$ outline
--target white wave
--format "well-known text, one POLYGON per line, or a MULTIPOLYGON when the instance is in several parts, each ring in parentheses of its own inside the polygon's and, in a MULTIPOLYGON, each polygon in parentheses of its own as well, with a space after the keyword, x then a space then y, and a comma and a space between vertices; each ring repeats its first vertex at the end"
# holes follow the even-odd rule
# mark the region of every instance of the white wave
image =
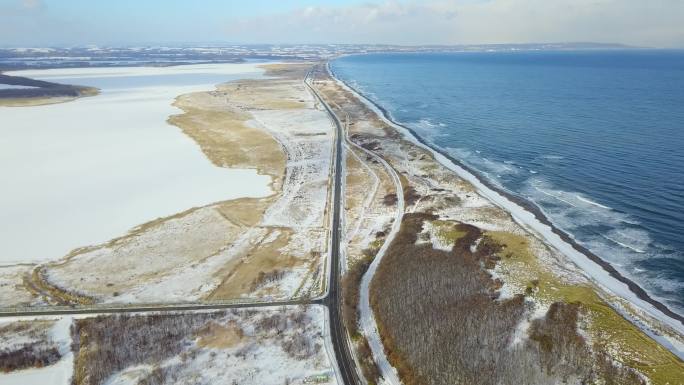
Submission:
MULTIPOLYGON (((521 193, 540 206, 549 219, 562 229, 568 232, 576 232, 586 238, 587 234, 583 227, 594 227, 598 225, 605 226, 629 235, 625 237, 617 233, 609 236, 629 245, 636 245, 636 249, 646 250, 650 241, 648 233, 642 230, 634 229, 634 226, 639 226, 639 222, 627 214, 590 204, 577 198, 580 193, 564 191, 556 188, 544 179, 539 177, 533 177, 525 181, 526 187, 522 189, 521 193), (637 235, 636 231, 641 231, 637 235)), ((601 236, 602 242, 607 243, 601 236)), ((614 247, 614 243, 609 243, 614 247)))
POLYGON ((565 158, 563 156, 555 155, 543 155, 539 158, 546 160, 561 160, 565 158))
POLYGON ((409 125, 413 128, 421 130, 429 130, 434 131, 439 125, 432 122, 430 118, 422 118, 417 121, 413 122, 412 121, 409 125))
MULTIPOLYGON (((547 225, 537 220, 534 214, 509 199, 505 196, 491 189, 485 185, 475 176, 433 149, 425 146, 409 132, 402 127, 383 117, 380 111, 362 95, 358 95, 355 91, 347 88, 345 83, 340 84, 359 97, 369 108, 375 112, 388 124, 392 126, 405 135, 405 137, 416 145, 432 152, 436 160, 443 164, 475 187, 480 195, 508 211, 517 222, 536 233, 550 245, 562 253, 578 266, 586 276, 602 286, 602 288, 629 301, 632 305, 641 309, 647 313, 680 333, 684 333, 684 325, 675 319, 665 314, 654 306, 640 298, 624 283, 613 278, 608 272, 595 262, 566 242, 547 225)), ((680 357, 684 357, 684 350, 680 347, 675 347, 666 339, 656 336, 652 336, 655 338, 672 352, 680 357)), ((601 210, 610 213, 615 213, 611 210, 601 210)), ((645 332, 649 332, 647 328, 642 328, 645 332)))
POLYGON ((669 292, 678 292, 684 289, 684 282, 672 280, 672 279, 660 277, 659 275, 655 277, 647 278, 646 280, 648 283, 649 287, 655 287, 662 291, 669 292))
POLYGON ((518 174, 520 170, 516 167, 504 162, 495 161, 481 155, 481 150, 476 150, 472 151, 462 148, 447 148, 448 152, 456 158, 460 160, 487 175, 491 175, 499 177, 502 175, 513 175, 518 174))
POLYGON ((651 243, 651 239, 650 235, 647 231, 639 229, 623 227, 617 227, 606 234, 602 234, 603 237, 622 246, 641 254, 646 253, 651 243))
POLYGON ((578 194, 576 197, 579 200, 587 203, 604 209, 611 210, 611 208, 593 201, 589 199, 585 198, 578 194))
POLYGON ((603 234, 601 234, 602 237, 616 244, 634 251, 641 254, 645 253, 647 251, 638 248, 636 247, 620 241, 607 235, 603 234))
POLYGON ((558 201, 565 203, 573 207, 577 207, 576 205, 569 201, 560 197, 561 196, 551 193, 539 188, 540 187, 535 186, 534 188, 538 191, 548 196, 553 198, 558 201))

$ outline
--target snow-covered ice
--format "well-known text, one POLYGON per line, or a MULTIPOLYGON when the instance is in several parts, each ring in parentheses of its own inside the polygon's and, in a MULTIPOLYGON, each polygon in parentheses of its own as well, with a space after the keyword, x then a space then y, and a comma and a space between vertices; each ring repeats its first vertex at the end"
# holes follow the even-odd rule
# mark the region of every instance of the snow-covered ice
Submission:
POLYGON ((16 85, 6 84, 0 84, 0 90, 9 89, 34 89, 39 87, 29 86, 16 85))
MULTIPOLYGON (((56 345, 62 357, 59 361, 54 364, 40 368, 33 368, 15 371, 10 373, 0 374, 0 384, 5 385, 27 385, 31 384, 68 385, 71 379, 73 371, 73 354, 71 351, 71 341, 70 328, 73 318, 69 316, 55 318, 47 315, 47 317, 29 318, 22 317, 16 318, 8 318, 0 322, 0 326, 16 321, 35 322, 38 320, 50 322, 54 322, 48 331, 47 338, 45 341, 40 341, 40 343, 56 345)), ((16 341, 12 341, 0 340, 1 343, 0 350, 8 348, 15 344, 29 342, 18 335, 16 341)))
POLYGON ((154 68, 86 68, 19 71, 10 74, 57 82, 99 87, 103 91, 100 95, 60 104, 18 108, 0 108, 0 174, 4 175, 0 204, 0 263, 36 262, 59 258, 74 248, 106 241, 141 223, 213 202, 248 196, 261 197, 271 194, 269 176, 257 175, 256 170, 224 169, 212 165, 194 141, 166 122, 168 117, 181 111, 171 105, 177 95, 204 90, 212 90, 215 84, 241 78, 257 78, 262 75, 256 64, 215 64, 154 68))

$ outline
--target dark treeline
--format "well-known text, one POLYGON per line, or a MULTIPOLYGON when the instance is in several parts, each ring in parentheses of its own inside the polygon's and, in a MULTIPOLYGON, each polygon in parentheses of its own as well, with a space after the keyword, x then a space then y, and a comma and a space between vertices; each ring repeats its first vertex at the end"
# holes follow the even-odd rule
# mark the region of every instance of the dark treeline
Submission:
POLYGON ((24 86, 37 87, 28 89, 0 89, 0 98, 16 98, 39 97, 55 97, 62 96, 77 97, 81 95, 85 92, 92 92, 92 88, 63 84, 49 82, 22 77, 0 74, 0 84, 17 85, 24 86))
POLYGON ((175 383, 183 365, 189 365, 200 351, 193 343, 196 336, 206 331, 210 324, 232 322, 239 326, 242 321, 252 321, 254 336, 241 334, 243 329, 239 330, 240 338, 247 337, 247 341, 236 349, 235 356, 247 360, 252 359, 253 342, 267 337, 279 345, 290 357, 301 360, 310 358, 319 353, 323 347, 313 338, 322 338, 320 332, 312 337, 305 333, 313 323, 304 306, 295 308, 281 308, 275 311, 265 311, 249 309, 235 309, 213 312, 131 315, 110 315, 75 320, 72 329, 74 361, 75 368, 72 380, 73 385, 98 385, 104 383, 112 375, 131 366, 142 365, 152 365, 153 369, 141 383, 146 385, 175 383), (175 356, 181 357, 181 363, 160 367, 158 363, 175 356))
POLYGON ((221 316, 225 313, 197 313, 190 316, 181 314, 121 315, 95 317, 75 320, 72 329, 75 369, 72 381, 74 385, 100 385, 112 374, 132 365, 155 363, 178 354, 183 350, 183 341, 186 336, 201 327, 208 321, 221 316))
POLYGON ((26 344, 17 349, 7 350, 0 351, 0 371, 5 373, 17 370, 25 369, 34 367, 39 368, 51 365, 57 362, 62 357, 56 347, 39 346, 42 344, 26 344))
POLYGON ((515 332, 529 306, 522 295, 507 299, 497 299, 499 283, 491 278, 486 270, 496 264, 501 247, 474 227, 461 224, 455 229, 465 234, 450 251, 435 250, 430 243, 416 244, 417 234, 421 232, 424 220, 435 220, 435 216, 417 213, 405 215, 400 231, 378 269, 371 286, 371 301, 390 360, 399 371, 406 385, 477 384, 543 384, 574 383, 639 384, 644 383, 633 371, 613 366, 604 353, 592 351, 577 330, 580 304, 553 303, 544 319, 532 321, 527 335, 518 343, 513 343, 515 332), (478 239, 482 239, 476 251, 471 253, 470 247, 478 239))
POLYGON ((40 321, 20 321, 18 322, 10 322, 0 327, 0 340, 5 347, 0 347, 0 371, 6 373, 18 370, 33 368, 39 368, 51 365, 57 362, 62 358, 55 342, 50 338, 49 333, 52 323, 40 321), (19 340, 26 342, 21 343, 12 343, 19 340))
POLYGON ((369 384, 375 384, 381 376, 373 358, 371 350, 366 339, 359 331, 359 312, 358 308, 360 297, 360 285, 362 278, 372 261, 372 255, 376 252, 364 251, 364 257, 354 262, 342 278, 342 294, 343 298, 342 307, 342 317, 346 328, 355 344, 358 359, 365 378, 369 381, 369 384))

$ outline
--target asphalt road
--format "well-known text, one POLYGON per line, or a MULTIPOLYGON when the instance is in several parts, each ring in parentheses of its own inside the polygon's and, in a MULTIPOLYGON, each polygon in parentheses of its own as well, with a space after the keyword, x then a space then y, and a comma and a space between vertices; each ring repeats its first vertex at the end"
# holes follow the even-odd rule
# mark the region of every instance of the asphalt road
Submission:
POLYGON ((330 116, 336 128, 335 141, 334 181, 331 242, 331 263, 328 295, 321 300, 329 308, 330 316, 330 332, 336 357, 344 385, 362 384, 358 377, 342 318, 341 310, 342 302, 342 295, 340 287, 341 276, 340 269, 340 235, 341 189, 343 173, 342 167, 343 159, 342 143, 344 138, 344 128, 341 121, 319 94, 315 87, 310 84, 309 80, 311 71, 307 74, 305 82, 309 88, 330 116))

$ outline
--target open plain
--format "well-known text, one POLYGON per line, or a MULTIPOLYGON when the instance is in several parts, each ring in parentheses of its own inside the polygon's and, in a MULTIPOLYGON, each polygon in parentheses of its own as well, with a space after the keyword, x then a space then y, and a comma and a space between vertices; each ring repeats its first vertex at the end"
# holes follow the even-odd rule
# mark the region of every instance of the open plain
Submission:
MULTIPOLYGON (((106 242, 76 248, 63 257, 38 263, 8 264, 0 268, 0 295, 6 308, 47 309, 56 304, 69 315, 9 318, 0 327, 1 354, 10 358, 0 381, 16 384, 29 378, 52 378, 58 383, 90 384, 221 383, 227 378, 244 383, 358 383, 415 384, 566 383, 677 384, 684 370, 681 356, 682 332, 603 286, 538 233, 525 226, 478 187, 385 117, 351 88, 335 78, 324 63, 263 64, 264 78, 240 79, 176 96, 166 128, 190 138, 213 168, 247 171, 267 180, 268 194, 221 199, 144 222, 106 242), (172 309, 181 306, 207 306, 194 311, 172 309), (342 211, 337 228, 335 210, 342 211), (343 197, 336 195, 338 179, 343 197), (87 313, 68 314, 69 308, 87 313)), ((237 186, 244 182, 237 178, 229 181, 237 186)))

